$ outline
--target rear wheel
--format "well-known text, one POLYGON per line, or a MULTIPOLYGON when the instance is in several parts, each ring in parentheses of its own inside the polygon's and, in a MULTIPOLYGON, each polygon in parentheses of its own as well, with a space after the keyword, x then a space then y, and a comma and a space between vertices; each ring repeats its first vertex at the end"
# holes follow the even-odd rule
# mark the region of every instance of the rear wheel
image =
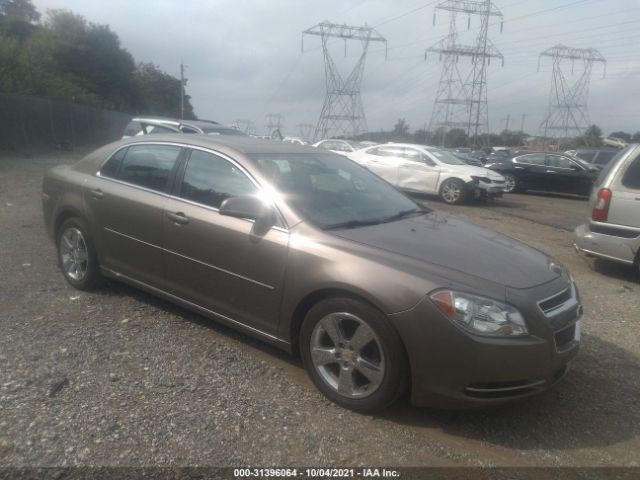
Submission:
POLYGON ((442 185, 440 189, 440 196, 445 203, 452 204, 459 204, 464 202, 466 195, 464 183, 458 179, 447 179, 442 185))
POLYGON ((366 303, 347 298, 326 299, 311 308, 304 320, 300 336, 300 347, 303 363, 314 384, 327 398, 344 407, 363 413, 380 410, 388 406, 402 394, 407 384, 408 369, 403 346, 398 334, 381 312, 366 303))
POLYGON ((522 182, 515 176, 511 174, 503 174, 505 181, 505 189, 504 189, 506 193, 513 193, 524 192, 525 190, 523 187, 522 182))
POLYGON ((81 218, 71 218, 64 221, 58 230, 57 240, 58 262, 65 278, 73 287, 82 290, 92 290, 99 286, 102 280, 93 243, 85 223, 81 218))

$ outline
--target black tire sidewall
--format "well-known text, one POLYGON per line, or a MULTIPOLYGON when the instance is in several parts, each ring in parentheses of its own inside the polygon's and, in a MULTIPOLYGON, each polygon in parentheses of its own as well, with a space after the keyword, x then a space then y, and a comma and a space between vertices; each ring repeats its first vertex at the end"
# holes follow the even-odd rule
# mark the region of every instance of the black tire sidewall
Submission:
POLYGON ((364 302, 349 298, 332 298, 320 302, 311 308, 305 317, 300 334, 300 352, 305 369, 315 385, 328 399, 341 406, 360 413, 368 413, 381 410, 387 407, 397 399, 405 390, 408 380, 408 364, 403 344, 396 330, 389 322, 384 314, 374 307, 364 302), (339 312, 346 312, 355 315, 366 322, 368 326, 374 330, 379 339, 385 360, 385 373, 381 385, 372 395, 359 399, 351 399, 341 396, 325 383, 316 370, 310 356, 310 347, 311 335, 316 324, 327 315, 339 312))
POLYGON ((58 264, 67 282, 75 288, 81 290, 91 290, 96 288, 101 284, 101 279, 97 257, 93 241, 86 223, 80 218, 74 217, 66 220, 61 224, 57 231, 56 240, 56 248, 58 264), (88 260, 87 273, 83 279, 79 280, 75 280, 68 276, 63 267, 60 249, 60 242, 64 231, 69 228, 77 228, 82 234, 87 250, 88 260))

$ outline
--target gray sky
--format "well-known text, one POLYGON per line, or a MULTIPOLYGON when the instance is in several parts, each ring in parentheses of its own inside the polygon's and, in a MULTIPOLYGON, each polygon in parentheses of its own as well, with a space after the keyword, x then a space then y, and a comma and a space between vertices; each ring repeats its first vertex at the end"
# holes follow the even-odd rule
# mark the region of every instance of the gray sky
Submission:
MULTIPOLYGON (((266 113, 281 113, 284 117, 284 133, 298 135, 298 123, 316 124, 324 96, 324 67, 319 37, 305 37, 305 52, 301 53, 301 32, 323 20, 358 25, 373 25, 388 41, 388 59, 378 44, 371 44, 362 86, 362 97, 370 130, 391 129, 398 118, 405 118, 412 130, 428 124, 442 67, 435 55, 424 61, 424 50, 448 34, 448 17, 440 10, 433 25, 434 1, 418 0, 182 0, 33 0, 40 12, 50 8, 64 8, 82 15, 91 22, 110 25, 137 61, 153 62, 177 77, 181 59, 187 66, 188 90, 198 116, 229 124, 236 118, 253 120, 263 134, 266 113)), ((505 57, 505 66, 492 62, 488 76, 489 118, 491 131, 502 131, 510 114, 510 129, 519 129, 523 114, 527 114, 524 130, 535 135, 546 111, 551 81, 551 60, 546 59, 538 73, 538 53, 559 43, 578 48, 596 47, 607 59, 607 76, 603 80, 601 66, 596 66, 592 77, 589 102, 591 122, 600 125, 606 134, 616 130, 640 131, 640 0, 494 0, 504 15, 504 29, 501 35, 499 25, 490 26, 490 38, 505 57)), ((333 54, 343 71, 355 60, 359 47, 355 42, 348 44, 345 58, 343 41, 336 41, 333 54)), ((461 17, 458 29, 466 32, 467 20, 461 17)), ((471 31, 479 27, 476 19, 471 31)))

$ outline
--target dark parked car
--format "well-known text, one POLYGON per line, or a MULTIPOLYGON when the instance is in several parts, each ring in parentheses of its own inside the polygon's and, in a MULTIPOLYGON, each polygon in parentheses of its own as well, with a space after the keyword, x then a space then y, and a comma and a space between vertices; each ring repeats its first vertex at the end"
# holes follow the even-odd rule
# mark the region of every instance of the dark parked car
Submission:
POLYGON ((490 160, 485 166, 502 174, 506 180, 506 192, 523 192, 527 190, 533 190, 584 195, 589 195, 593 184, 598 175, 600 168, 577 158, 558 153, 540 152, 522 152, 510 157, 490 160))
POLYGON ((579 158, 591 164, 602 166, 607 165, 620 151, 620 149, 612 148, 579 148, 581 149, 567 151, 566 154, 579 158))
POLYGON ((529 396, 546 389, 562 377, 579 348, 582 307, 575 283, 567 270, 540 251, 493 231, 423 208, 376 175, 347 158, 311 147, 233 136, 157 135, 123 140, 98 149, 73 166, 56 166, 43 179, 43 204, 46 227, 56 244, 61 269, 68 283, 79 289, 94 289, 104 277, 123 281, 266 341, 292 353, 299 353, 312 381, 330 399, 343 406, 363 412, 384 408, 410 388, 413 403, 453 408, 497 404, 529 396))

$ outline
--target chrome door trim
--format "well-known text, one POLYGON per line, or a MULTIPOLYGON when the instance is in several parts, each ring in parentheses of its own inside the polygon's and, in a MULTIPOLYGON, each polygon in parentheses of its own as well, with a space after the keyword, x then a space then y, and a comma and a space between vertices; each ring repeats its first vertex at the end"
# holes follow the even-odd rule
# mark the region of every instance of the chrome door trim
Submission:
POLYGON ((109 228, 107 227, 103 227, 105 230, 115 234, 162 251, 191 261, 229 275, 263 287, 271 290, 275 290, 275 287, 239 274, 227 270, 201 261, 178 253, 156 245, 148 243, 139 239, 130 236, 109 228))
POLYGON ((123 279, 127 281, 138 285, 142 287, 174 300, 178 303, 184 304, 194 309, 206 312, 234 325, 250 331, 263 337, 289 346, 291 343, 281 338, 250 326, 246 324, 197 304, 153 286, 135 279, 111 269, 101 266, 100 268, 112 276, 119 279, 123 279))

